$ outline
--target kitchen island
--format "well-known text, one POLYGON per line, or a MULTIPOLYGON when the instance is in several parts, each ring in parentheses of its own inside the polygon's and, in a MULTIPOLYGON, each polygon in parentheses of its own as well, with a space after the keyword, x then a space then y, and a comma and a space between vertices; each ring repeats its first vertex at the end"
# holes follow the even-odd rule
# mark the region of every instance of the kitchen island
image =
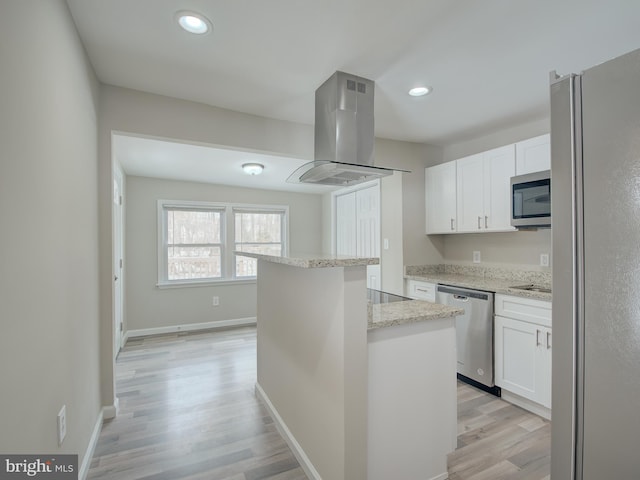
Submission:
POLYGON ((455 448, 456 422, 456 369, 454 317, 463 310, 417 301, 371 304, 367 301, 366 266, 379 263, 377 258, 354 258, 307 255, 283 257, 235 252, 258 260, 257 317, 257 377, 256 392, 270 412, 280 431, 310 478, 339 480, 412 479, 446 479, 446 454, 455 448))

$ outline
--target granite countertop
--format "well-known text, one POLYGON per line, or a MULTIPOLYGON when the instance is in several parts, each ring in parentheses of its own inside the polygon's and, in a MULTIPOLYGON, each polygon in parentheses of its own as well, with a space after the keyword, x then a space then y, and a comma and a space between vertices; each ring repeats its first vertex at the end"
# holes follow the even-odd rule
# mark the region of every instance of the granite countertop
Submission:
POLYGON ((339 256, 340 255, 320 254, 309 254, 305 253, 295 254, 291 254, 287 256, 278 256, 254 253, 250 252, 234 251, 235 254, 274 263, 303 268, 317 268, 348 267, 374 265, 379 264, 379 258, 339 256))
POLYGON ((435 303, 419 300, 408 300, 388 303, 370 304, 369 309, 368 330, 371 330, 405 324, 447 318, 453 317, 464 314, 464 309, 457 308, 435 303))
POLYGON ((451 268, 442 272, 436 269, 407 267, 405 273, 405 279, 423 281, 433 283, 480 290, 496 293, 548 301, 552 301, 552 293, 532 291, 511 288, 515 286, 533 284, 551 288, 551 281, 550 274, 543 272, 513 271, 497 273, 488 269, 484 276, 477 274, 479 270, 468 269, 470 273, 465 273, 465 268, 451 268))

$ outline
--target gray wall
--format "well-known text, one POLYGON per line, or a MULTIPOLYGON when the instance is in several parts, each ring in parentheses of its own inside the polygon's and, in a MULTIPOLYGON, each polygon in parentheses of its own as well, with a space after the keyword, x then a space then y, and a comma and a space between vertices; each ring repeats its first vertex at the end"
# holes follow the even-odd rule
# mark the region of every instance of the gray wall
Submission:
POLYGON ((389 238, 389 250, 381 249, 382 275, 382 289, 392 293, 403 294, 403 268, 405 264, 417 264, 438 263, 442 261, 443 249, 442 239, 434 236, 426 236, 424 175, 425 167, 441 162, 442 152, 440 148, 422 144, 382 139, 376 139, 375 149, 376 165, 389 166, 410 171, 410 173, 397 173, 390 177, 383 177, 381 187, 381 239, 389 238))
POLYGON ((510 264, 522 266, 535 270, 540 261, 540 254, 545 253, 551 255, 551 229, 541 229, 536 231, 522 231, 499 233, 489 233, 446 235, 444 242, 444 258, 447 263, 471 263, 473 258, 473 251, 480 251, 482 263, 499 264, 510 264))
MULTIPOLYGON (((540 253, 547 253, 551 255, 551 237, 550 230, 541 230, 537 231, 523 231, 504 233, 467 234, 447 235, 436 235, 443 243, 443 260, 447 263, 472 263, 472 252, 476 250, 481 252, 482 263, 501 264, 513 264, 533 269, 539 268, 540 253)), ((446 146, 443 150, 443 161, 448 161, 533 137, 549 132, 549 119, 545 118, 520 125, 485 136, 446 146)))
POLYGON ((113 268, 112 215, 111 188, 113 164, 111 145, 111 135, 113 131, 230 147, 304 158, 313 158, 313 127, 244 114, 202 104, 116 87, 103 85, 100 90, 98 145, 99 164, 98 179, 99 198, 100 258, 101 275, 100 294, 102 380, 101 387, 103 405, 113 404, 115 400, 114 369, 112 340, 114 327, 112 302, 113 296, 113 268))
POLYGON ((291 252, 317 252, 321 250, 322 228, 322 200, 320 195, 294 193, 233 187, 190 182, 164 180, 133 176, 128 176, 126 186, 125 270, 126 328, 132 330, 256 317, 256 283, 246 284, 167 288, 157 289, 157 199, 281 205, 289 205, 289 246, 291 252), (220 306, 212 307, 212 298, 216 294, 220 299, 220 306))
POLYGON ((522 124, 516 125, 510 128, 498 131, 491 134, 444 146, 442 162, 452 160, 505 145, 548 133, 550 130, 549 118, 545 118, 522 124))
POLYGON ((98 84, 84 53, 65 3, 58 0, 15 0, 0 2, 0 204, 0 214, 3 224, 0 240, 0 304, 2 308, 2 333, 0 337, 0 377, 3 381, 0 401, 0 453, 75 453, 82 460, 101 409, 99 386, 98 240, 97 207, 97 106, 98 84), (56 415, 64 403, 67 411, 67 435, 62 447, 57 442, 56 415))

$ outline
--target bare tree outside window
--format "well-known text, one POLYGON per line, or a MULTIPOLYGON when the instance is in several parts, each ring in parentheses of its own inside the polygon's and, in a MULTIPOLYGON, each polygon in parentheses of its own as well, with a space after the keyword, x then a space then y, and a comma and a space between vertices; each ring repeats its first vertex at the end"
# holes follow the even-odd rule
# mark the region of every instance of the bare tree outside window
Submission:
MULTIPOLYGON (((283 227, 283 212, 263 212, 235 211, 235 250, 279 256, 283 253, 282 231, 283 227)), ((235 277, 252 277, 257 275, 257 263, 256 259, 235 255, 235 277)))
POLYGON ((221 230, 222 212, 218 211, 195 210, 191 211, 180 209, 167 209, 167 274, 168 280, 202 279, 211 278, 222 278, 221 260, 222 256, 221 230))
POLYGON ((158 223, 158 287, 200 285, 239 281, 245 282, 254 280, 257 274, 257 260, 235 255, 235 250, 281 256, 287 252, 287 227, 288 205, 256 205, 158 199, 157 203, 158 223))

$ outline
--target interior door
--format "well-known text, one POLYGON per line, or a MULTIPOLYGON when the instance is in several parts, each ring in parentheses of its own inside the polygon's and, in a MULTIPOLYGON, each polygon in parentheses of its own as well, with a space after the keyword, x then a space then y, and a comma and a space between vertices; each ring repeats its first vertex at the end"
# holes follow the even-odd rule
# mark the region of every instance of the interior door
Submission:
MULTIPOLYGON (((358 256, 369 257, 380 257, 380 193, 379 186, 377 185, 368 188, 356 191, 357 231, 356 229, 357 241, 357 252, 358 256)), ((367 266, 367 287, 379 290, 381 287, 380 275, 381 269, 380 264, 367 266)))
POLYGON ((113 227, 114 237, 113 261, 114 283, 114 324, 113 328, 114 334, 114 346, 113 350, 115 359, 122 346, 123 330, 123 224, 123 174, 119 168, 115 168, 113 182, 113 227))
MULTIPOLYGON (((379 184, 346 193, 336 195, 336 254, 341 255, 367 257, 380 257, 380 191, 379 184)), ((381 270, 380 265, 367 266, 367 288, 381 289, 381 270)))
POLYGON ((336 199, 336 254, 341 255, 353 256, 357 255, 357 245, 356 230, 357 226, 356 213, 356 199, 355 192, 337 196, 336 199))

